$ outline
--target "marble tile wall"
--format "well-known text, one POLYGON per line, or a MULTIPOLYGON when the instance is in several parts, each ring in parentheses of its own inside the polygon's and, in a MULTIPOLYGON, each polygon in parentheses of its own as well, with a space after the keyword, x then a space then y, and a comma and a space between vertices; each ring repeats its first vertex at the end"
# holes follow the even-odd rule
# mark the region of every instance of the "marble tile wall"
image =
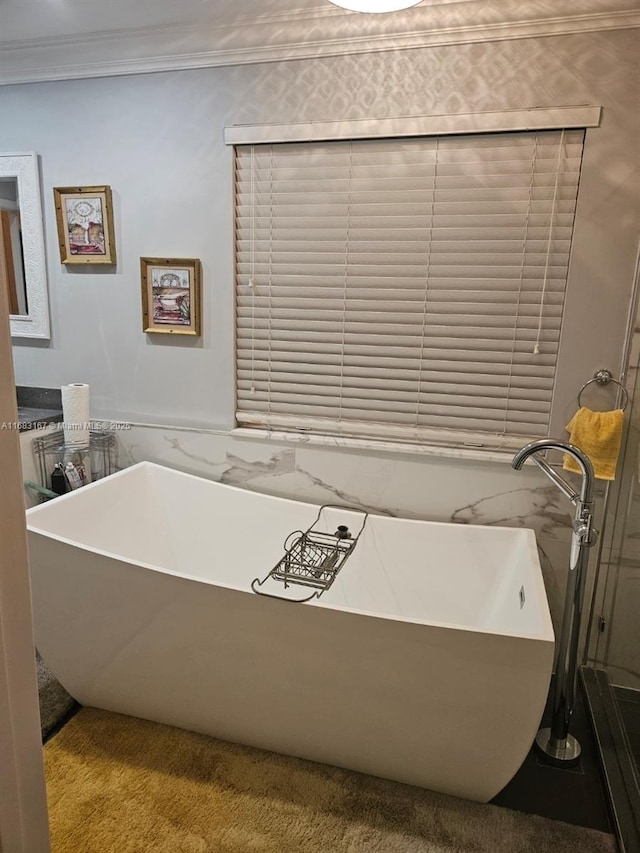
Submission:
POLYGON ((535 530, 553 620, 557 632, 560 622, 569 555, 571 505, 553 485, 531 464, 520 471, 514 471, 507 460, 500 462, 475 461, 397 452, 383 452, 241 437, 228 433, 133 425, 130 430, 118 431, 119 463, 122 467, 144 460, 152 461, 239 487, 319 504, 334 503, 359 507, 376 513, 446 522, 526 527, 535 530))

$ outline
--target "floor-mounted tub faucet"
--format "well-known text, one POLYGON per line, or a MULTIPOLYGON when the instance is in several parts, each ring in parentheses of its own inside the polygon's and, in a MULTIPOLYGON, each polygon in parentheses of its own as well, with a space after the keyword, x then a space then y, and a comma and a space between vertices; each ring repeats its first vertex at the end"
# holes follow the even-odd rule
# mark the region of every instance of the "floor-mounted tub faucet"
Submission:
POLYGON ((574 703, 576 686, 578 641, 586 579, 589 548, 595 543, 597 532, 592 528, 593 512, 592 490, 594 477, 592 463, 586 454, 576 446, 559 440, 541 439, 525 445, 513 458, 512 467, 520 470, 529 456, 576 507, 572 532, 570 562, 556 668, 556 675, 551 726, 540 729, 536 737, 536 748, 546 761, 557 766, 572 766, 578 762, 581 750, 580 744, 569 732, 569 725, 574 703), (535 454, 548 450, 559 450, 572 456, 581 468, 582 478, 580 493, 576 492, 547 462, 535 454))

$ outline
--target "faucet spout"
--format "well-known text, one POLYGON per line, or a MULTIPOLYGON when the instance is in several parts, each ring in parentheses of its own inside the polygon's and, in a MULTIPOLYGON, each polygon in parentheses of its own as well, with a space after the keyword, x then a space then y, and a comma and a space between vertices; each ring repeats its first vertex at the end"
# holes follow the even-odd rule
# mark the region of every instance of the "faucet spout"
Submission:
POLYGON ((512 461, 512 467, 517 470, 521 469, 525 461, 530 457, 563 493, 575 504, 579 501, 583 504, 589 504, 592 499, 593 483, 594 475, 591 460, 581 449, 570 443, 552 439, 541 439, 529 443, 517 452, 512 461), (579 496, 565 480, 545 461, 534 455, 543 450, 558 450, 568 454, 574 458, 580 467, 582 475, 581 491, 579 496))

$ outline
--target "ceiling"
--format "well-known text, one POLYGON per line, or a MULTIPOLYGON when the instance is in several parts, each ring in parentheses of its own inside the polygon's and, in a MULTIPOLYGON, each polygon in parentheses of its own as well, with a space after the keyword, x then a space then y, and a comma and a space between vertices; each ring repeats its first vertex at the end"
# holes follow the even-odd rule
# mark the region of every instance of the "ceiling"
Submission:
POLYGON ((323 9, 331 5, 325 0, 0 0, 0 41, 26 40, 74 35, 88 35, 116 29, 132 29, 198 22, 214 26, 235 21, 241 18, 257 18, 275 14, 285 14, 300 10, 311 11, 323 9))
POLYGON ((368 15, 344 11, 325 0, 0 0, 0 84, 145 72, 168 69, 213 66, 421 46, 640 26, 640 0, 578 0, 570 4, 549 0, 427 0, 406 11, 381 15, 368 15))

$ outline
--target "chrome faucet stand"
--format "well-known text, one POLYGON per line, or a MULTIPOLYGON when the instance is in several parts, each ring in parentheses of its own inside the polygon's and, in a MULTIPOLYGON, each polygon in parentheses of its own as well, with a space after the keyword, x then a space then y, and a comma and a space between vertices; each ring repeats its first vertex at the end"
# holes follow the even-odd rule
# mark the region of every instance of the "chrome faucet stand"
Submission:
POLYGON ((593 467, 587 455, 574 445, 557 440, 543 439, 529 443, 517 453, 512 461, 512 466, 519 470, 529 456, 538 466, 576 507, 572 530, 570 561, 556 667, 556 675, 553 696, 551 727, 540 728, 535 740, 536 749, 543 760, 555 766, 568 767, 575 765, 579 760, 581 748, 576 738, 569 733, 569 725, 574 705, 577 677, 578 642, 586 579, 589 549, 595 542, 597 534, 592 526, 593 512, 592 490, 593 486, 593 467), (572 456, 577 461, 582 473, 581 489, 579 494, 543 459, 535 454, 548 450, 559 450, 572 456))

